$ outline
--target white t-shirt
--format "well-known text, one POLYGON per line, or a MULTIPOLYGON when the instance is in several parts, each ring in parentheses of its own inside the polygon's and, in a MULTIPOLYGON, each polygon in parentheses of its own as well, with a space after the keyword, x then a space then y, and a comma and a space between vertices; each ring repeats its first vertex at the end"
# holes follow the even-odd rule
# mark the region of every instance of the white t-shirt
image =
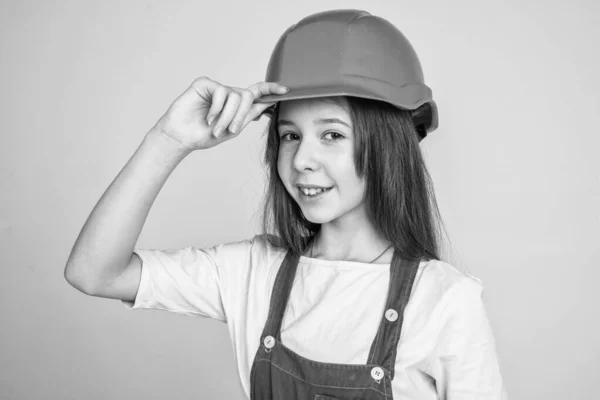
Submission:
MULTIPOLYGON (((500 371, 494 339, 482 300, 483 282, 441 261, 420 262, 410 298, 405 310, 392 384, 394 399, 427 400, 433 399, 488 400, 507 399, 500 371)), ((204 249, 190 247, 174 250, 135 250, 143 262, 139 289, 134 303, 122 301, 127 308, 160 309, 184 315, 214 318, 227 323, 243 388, 249 399, 250 385, 250 372, 268 314, 270 298, 276 275, 286 252, 272 246, 260 235, 251 239, 204 249)), ((305 358, 328 363, 366 364, 370 348, 384 314, 388 288, 390 264, 374 264, 346 261, 328 261, 301 256, 281 326, 281 340, 284 345, 305 358)))

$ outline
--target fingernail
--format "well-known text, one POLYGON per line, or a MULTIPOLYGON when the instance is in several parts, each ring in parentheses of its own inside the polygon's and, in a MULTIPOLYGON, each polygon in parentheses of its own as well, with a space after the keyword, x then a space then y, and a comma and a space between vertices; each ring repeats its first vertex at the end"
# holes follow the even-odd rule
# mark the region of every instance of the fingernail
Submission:
POLYGON ((207 118, 208 127, 209 126, 211 126, 214 121, 215 116, 213 115, 212 115, 207 118))
POLYGON ((238 124, 233 124, 229 127, 229 131, 234 134, 238 132, 239 126, 238 124))
POLYGON ((221 134, 222 130, 222 127, 218 126, 220 127, 216 127, 213 132, 214 136, 217 137, 221 134))

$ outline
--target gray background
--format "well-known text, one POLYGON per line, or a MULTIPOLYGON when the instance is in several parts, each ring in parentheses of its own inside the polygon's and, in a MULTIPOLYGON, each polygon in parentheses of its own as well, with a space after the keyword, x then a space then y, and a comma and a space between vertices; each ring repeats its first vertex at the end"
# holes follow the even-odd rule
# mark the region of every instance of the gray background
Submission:
MULTIPOLYGON (((290 25, 309 13, 335 8, 361 8, 389 19, 404 32, 417 50, 440 110, 440 128, 422 144, 453 247, 448 261, 484 280, 484 297, 497 342, 502 370, 511 399, 593 399, 598 380, 600 327, 597 308, 600 179, 598 122, 600 7, 596 1, 315 1, 107 1, 2 1, 0 16, 0 105, 2 137, 0 148, 0 296, 0 399, 150 399, 243 398, 225 324, 158 311, 127 311, 118 301, 86 296, 68 285, 62 271, 74 241, 96 202, 167 107, 195 78, 205 75, 226 84, 245 87, 263 79, 270 52, 280 34, 290 25)), ((249 126, 239 137, 218 147, 190 155, 172 175, 156 201, 139 240, 138 248, 173 248, 211 245, 250 237, 256 232, 264 179, 261 163, 265 120, 249 126)))

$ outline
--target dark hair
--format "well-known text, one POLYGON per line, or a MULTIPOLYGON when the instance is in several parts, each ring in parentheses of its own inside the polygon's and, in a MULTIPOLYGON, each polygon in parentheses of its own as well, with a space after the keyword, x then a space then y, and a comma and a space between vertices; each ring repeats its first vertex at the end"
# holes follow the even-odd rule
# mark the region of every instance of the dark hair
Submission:
MULTIPOLYGON (((443 225, 435 197, 432 180, 427 170, 419 145, 420 140, 425 134, 424 129, 411 116, 423 114, 400 109, 381 101, 351 97, 346 97, 355 133, 355 165, 358 177, 366 177, 365 203, 368 214, 375 228, 387 239, 404 259, 439 259, 443 225)), ((271 244, 301 254, 320 226, 307 220, 298 205, 285 188, 278 174, 277 163, 279 147, 279 137, 276 126, 279 112, 279 103, 274 107, 269 126, 264 159, 268 176, 268 184, 263 205, 262 232, 271 244)))

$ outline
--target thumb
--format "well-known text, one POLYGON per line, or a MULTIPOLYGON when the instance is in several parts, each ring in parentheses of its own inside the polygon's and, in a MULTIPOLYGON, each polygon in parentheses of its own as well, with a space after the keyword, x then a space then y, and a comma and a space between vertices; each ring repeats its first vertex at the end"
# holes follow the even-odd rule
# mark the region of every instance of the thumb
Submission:
POLYGON ((273 111, 272 109, 276 103, 254 103, 251 107, 246 116, 243 126, 245 126, 251 121, 258 121, 263 115, 270 119, 272 115, 273 111))

